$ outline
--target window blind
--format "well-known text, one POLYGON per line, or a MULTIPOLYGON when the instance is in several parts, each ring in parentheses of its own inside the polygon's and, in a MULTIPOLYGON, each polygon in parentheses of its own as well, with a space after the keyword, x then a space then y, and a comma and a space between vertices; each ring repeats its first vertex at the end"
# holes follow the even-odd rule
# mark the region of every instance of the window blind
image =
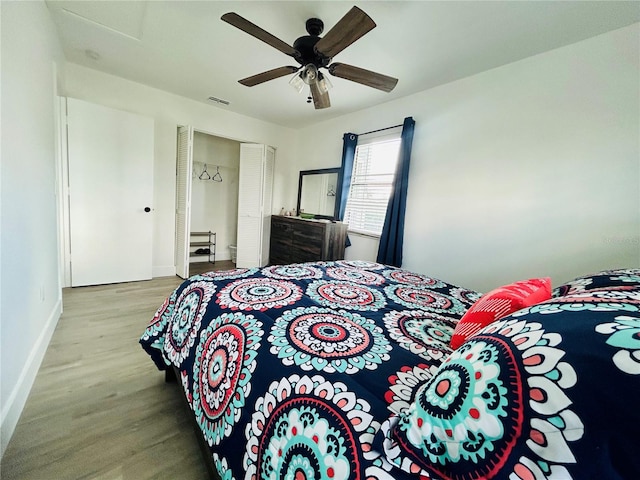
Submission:
POLYGON ((344 220, 349 226, 349 231, 379 236, 383 228, 388 201, 393 187, 395 169, 398 159, 400 144, 399 135, 391 137, 387 136, 381 140, 359 144, 356 149, 351 183, 344 220))

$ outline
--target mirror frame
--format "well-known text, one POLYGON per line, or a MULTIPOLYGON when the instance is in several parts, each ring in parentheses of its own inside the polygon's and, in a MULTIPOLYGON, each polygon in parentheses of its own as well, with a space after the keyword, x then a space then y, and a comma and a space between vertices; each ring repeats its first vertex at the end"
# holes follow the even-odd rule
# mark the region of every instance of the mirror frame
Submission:
POLYGON ((342 168, 339 167, 331 168, 308 170, 302 170, 299 174, 299 179, 297 203, 296 211, 298 216, 300 215, 300 208, 303 178, 308 175, 328 174, 337 173, 337 179, 335 203, 334 212, 332 216, 316 214, 314 214, 314 218, 322 219, 326 219, 334 221, 338 219, 341 194, 342 190, 340 186, 342 181, 342 168))

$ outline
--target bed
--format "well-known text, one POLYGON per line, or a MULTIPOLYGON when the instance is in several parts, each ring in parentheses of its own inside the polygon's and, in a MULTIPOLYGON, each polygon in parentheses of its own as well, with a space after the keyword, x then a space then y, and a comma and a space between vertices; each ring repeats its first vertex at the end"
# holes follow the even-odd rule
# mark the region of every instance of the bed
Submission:
POLYGON ((220 480, 300 479, 463 479, 486 478, 533 479, 640 478, 640 270, 614 270, 581 277, 555 288, 552 297, 501 317, 471 335, 454 350, 451 345, 452 336, 485 295, 432 277, 371 262, 333 261, 211 272, 189 278, 165 299, 139 341, 160 370, 174 369, 220 480))

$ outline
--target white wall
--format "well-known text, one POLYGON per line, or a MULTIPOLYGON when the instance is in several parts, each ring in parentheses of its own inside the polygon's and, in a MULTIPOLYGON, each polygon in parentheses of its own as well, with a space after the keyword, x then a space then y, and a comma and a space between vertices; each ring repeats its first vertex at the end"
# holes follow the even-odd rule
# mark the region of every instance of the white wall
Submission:
POLYGON ((2 60, 1 83, 1 159, 0 269, 1 273, 0 342, 0 359, 1 453, 3 453, 13 432, 60 314, 62 306, 58 267, 55 170, 56 147, 54 102, 57 84, 55 62, 62 63, 62 53, 48 10, 43 2, 4 2, 0 3, 2 60))
MULTIPOLYGON (((312 143, 318 148, 307 152, 307 168, 333 167, 340 162, 343 132, 363 132, 401 123, 404 117, 413 116, 416 122, 408 196, 403 267, 483 291, 511 281, 548 274, 556 284, 573 277, 606 268, 640 266, 640 146, 639 53, 640 23, 407 97, 299 131, 299 144, 312 143)), ((371 258, 371 242, 359 237, 355 245, 347 249, 347 258, 371 258)), ((298 172, 291 172, 290 183, 298 172)))
POLYGON ((153 276, 175 275, 174 260, 175 217, 175 177, 176 131, 178 125, 191 125, 197 130, 221 137, 242 141, 269 144, 277 149, 275 181, 283 187, 274 190, 274 205, 280 205, 281 199, 296 195, 297 183, 290 185, 283 179, 290 170, 289 165, 295 158, 295 146, 290 139, 296 134, 293 130, 227 111, 223 108, 204 104, 156 89, 74 64, 66 63, 66 87, 68 96, 155 118, 154 218, 153 276))

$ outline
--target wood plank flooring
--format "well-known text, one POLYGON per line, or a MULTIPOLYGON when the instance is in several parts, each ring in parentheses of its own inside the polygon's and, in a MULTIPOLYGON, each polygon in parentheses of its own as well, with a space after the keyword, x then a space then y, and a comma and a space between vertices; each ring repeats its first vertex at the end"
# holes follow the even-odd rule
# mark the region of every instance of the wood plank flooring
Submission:
MULTIPOLYGON (((159 372, 137 341, 163 299, 182 281, 177 277, 166 277, 147 281, 68 289, 63 290, 64 312, 58 323, 21 417, 3 458, 0 473, 2 480, 63 480, 70 479, 127 480, 164 479, 197 480, 209 478, 189 417, 185 411, 177 384, 165 384, 163 372, 159 372)), ((223 261, 207 265, 206 270, 234 268, 232 263, 223 261)))

